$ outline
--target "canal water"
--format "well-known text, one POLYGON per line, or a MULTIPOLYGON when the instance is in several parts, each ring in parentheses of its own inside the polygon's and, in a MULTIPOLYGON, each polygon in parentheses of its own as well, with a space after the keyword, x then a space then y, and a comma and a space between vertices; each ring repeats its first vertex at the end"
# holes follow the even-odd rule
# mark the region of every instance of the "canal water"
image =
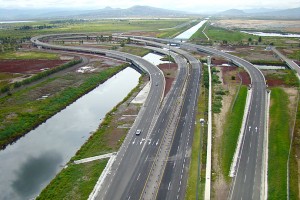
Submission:
POLYGON ((290 34, 276 33, 272 33, 258 32, 242 31, 241 32, 254 35, 258 36, 273 37, 279 37, 294 38, 300 38, 300 34, 292 34, 288 33, 290 34))
POLYGON ((206 19, 202 21, 196 25, 187 30, 176 37, 174 38, 177 39, 181 39, 186 40, 190 38, 193 34, 207 22, 207 19, 206 19))
POLYGON ((131 68, 126 68, 72 104, 46 121, 13 144, 8 146, 5 150, 0 151, 0 200, 24 200, 31 199, 38 195, 41 191, 55 176, 65 165, 90 136, 90 132, 95 131, 107 113, 115 106, 126 97, 131 90, 138 84, 140 74, 131 68))

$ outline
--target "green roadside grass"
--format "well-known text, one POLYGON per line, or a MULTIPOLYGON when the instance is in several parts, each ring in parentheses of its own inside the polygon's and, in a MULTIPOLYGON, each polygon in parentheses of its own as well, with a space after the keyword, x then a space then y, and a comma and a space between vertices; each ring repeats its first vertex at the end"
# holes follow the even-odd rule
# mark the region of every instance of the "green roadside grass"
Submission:
POLYGON ((288 55, 288 56, 290 59, 294 59, 300 61, 300 50, 296 50, 294 51, 293 52, 293 53, 288 55))
POLYGON ((287 162, 289 150, 290 141, 289 136, 289 122, 290 116, 288 110, 288 105, 289 103, 288 96, 282 88, 271 88, 271 101, 270 114, 269 143, 269 150, 268 173, 268 199, 272 200, 283 199, 287 199, 287 162))
POLYGON ((299 193, 299 189, 298 185, 299 181, 297 157, 297 152, 299 151, 300 147, 300 106, 300 102, 299 100, 297 107, 298 105, 298 111, 296 115, 296 120, 294 130, 294 135, 291 153, 290 160, 290 164, 289 162, 290 168, 290 177, 289 175, 290 181, 290 199, 293 200, 298 200, 300 197, 299 193))
POLYGON ((187 187, 185 199, 188 200, 192 199, 196 199, 196 193, 198 192, 199 199, 204 199, 205 174, 206 150, 206 135, 207 129, 206 122, 204 127, 202 128, 199 122, 201 118, 205 119, 207 122, 207 118, 204 112, 207 112, 207 105, 208 97, 207 99, 208 92, 207 87, 206 89, 202 83, 202 85, 198 99, 198 105, 196 117, 196 123, 194 133, 192 148, 191 160, 188 178, 188 182, 187 187), (198 174, 199 164, 202 164, 199 180, 198 178, 198 174), (200 183, 197 185, 197 181, 200 183), (200 154, 200 159, 198 158, 200 154))
POLYGON ((29 93, 30 94, 31 90, 40 86, 48 83, 55 80, 55 78, 48 79, 37 85, 19 91, 15 93, 11 96, 7 96, 0 98, 0 147, 3 148, 8 144, 16 140, 61 110, 80 97, 93 89, 99 85, 99 83, 102 83, 126 67, 128 65, 121 65, 113 68, 109 68, 98 73, 90 77, 77 87, 68 87, 61 91, 48 98, 41 101, 23 101, 29 93))
POLYGON ((23 60, 34 60, 39 59, 48 60, 52 60, 59 59, 59 58, 58 54, 53 53, 39 52, 32 51, 28 52, 22 51, 24 52, 22 52, 18 51, 20 52, 12 52, 0 53, 0 59, 6 59, 23 60))
POLYGON ((119 49, 120 51, 135 55, 140 56, 142 57, 151 52, 150 50, 144 48, 138 47, 129 46, 125 46, 123 47, 120 49, 119 49))
POLYGON ((244 112, 246 102, 247 92, 247 87, 245 86, 241 86, 240 90, 237 96, 235 103, 232 108, 232 112, 228 113, 227 118, 224 125, 224 132, 222 137, 222 141, 220 153, 222 161, 222 170, 226 181, 229 181, 229 176, 228 176, 230 169, 231 164, 235 151, 242 123, 244 112))
MULTIPOLYGON (((249 37, 251 37, 251 35, 245 33, 237 32, 239 31, 230 30, 222 28, 209 25, 208 25, 205 30, 205 32, 211 40, 218 41, 223 41, 225 40, 229 42, 237 42, 245 40, 248 40, 249 37)), ((205 35, 202 32, 203 29, 199 29, 192 37, 192 39, 206 39, 205 35)))
POLYGON ((36 199, 38 200, 55 199, 65 199, 80 200, 84 200, 88 199, 88 198, 107 163, 108 159, 105 159, 82 164, 71 164, 66 168, 61 171, 41 193, 36 199))

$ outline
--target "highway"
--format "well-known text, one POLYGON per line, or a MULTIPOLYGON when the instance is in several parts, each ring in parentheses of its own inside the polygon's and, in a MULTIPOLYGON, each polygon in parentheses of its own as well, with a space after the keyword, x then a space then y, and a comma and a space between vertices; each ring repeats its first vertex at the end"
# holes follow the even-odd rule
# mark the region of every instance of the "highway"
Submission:
MULTIPOLYGON (((163 138, 171 123, 177 123, 178 116, 174 116, 175 110, 181 109, 183 102, 179 100, 185 96, 186 92, 184 89, 188 74, 188 69, 186 61, 183 57, 172 53, 172 55, 179 66, 179 71, 174 84, 166 99, 165 100, 159 113, 156 110, 154 118, 148 115, 143 119, 141 119, 139 124, 143 124, 143 122, 151 122, 151 127, 139 126, 136 128, 142 130, 142 134, 138 136, 127 137, 119 152, 116 160, 113 165, 110 175, 106 178, 105 183, 98 193, 99 195, 96 199, 139 199, 144 190, 149 177, 149 172, 153 167, 153 161, 157 154, 158 146, 162 146, 163 138), (118 188, 116 192, 115 188, 118 188)), ((37 42, 38 38, 31 39, 38 45, 44 45, 45 48, 72 50, 72 51, 97 52, 97 49, 91 49, 68 47, 62 47, 54 45, 44 44, 37 42)), ((199 62, 194 59, 192 65, 196 66, 194 70, 198 72, 196 77, 193 72, 193 79, 196 86, 196 91, 193 95, 195 104, 197 96, 199 79, 200 77, 200 67, 199 62)), ((191 126, 194 122, 193 117, 188 116, 192 121, 187 126, 189 130, 189 133, 193 133, 191 126)), ((184 102, 185 110, 191 110, 190 109, 186 99, 184 102)), ((160 85, 163 83, 152 80, 156 84, 160 85)), ((110 55, 111 52, 105 52, 106 55, 110 55)), ((189 91, 194 91, 189 88, 186 89, 189 91)), ((186 149, 190 151, 190 146, 186 149)), ((170 136, 174 135, 171 131, 170 136)), ((192 136, 188 139, 191 141, 192 136)), ((194 111, 194 107, 190 108, 194 111)), ((188 84, 189 87, 192 84, 188 84)), ((185 115, 187 111, 184 112, 185 115)))
POLYGON ((143 130, 141 135, 131 139, 122 160, 118 163, 116 168, 113 168, 112 174, 106 181, 108 186, 101 188, 97 199, 139 199, 144 189, 144 186, 151 168, 159 146, 161 145, 162 139, 167 128, 175 105, 184 85, 187 74, 186 62, 181 57, 175 56, 175 60, 179 63, 179 71, 174 84, 165 100, 159 113, 155 117, 155 124, 152 131, 147 132, 143 130))
MULTIPOLYGON (((248 72, 251 78, 252 84, 251 83, 252 94, 250 102, 250 106, 246 122, 246 126, 242 144, 239 154, 238 164, 236 171, 236 175, 233 180, 232 187, 230 192, 229 199, 260 199, 265 186, 262 180, 262 170, 263 164, 262 160, 263 154, 263 145, 265 129, 265 116, 266 108, 265 110, 266 94, 266 86, 264 77, 260 71, 250 63, 240 58, 220 51, 212 48, 186 43, 178 43, 178 41, 172 39, 172 43, 176 43, 179 44, 181 49, 185 49, 193 51, 198 51, 222 57, 230 61, 240 67, 244 67, 248 72)), ((170 40, 136 36, 130 36, 132 40, 133 38, 168 43, 170 40)))
MULTIPOLYGON (((188 61, 190 65, 189 73, 189 77, 187 83, 185 96, 183 106, 180 115, 178 123, 174 136, 166 165, 163 174, 161 181, 158 181, 159 187, 158 193, 154 195, 156 199, 168 199, 172 200, 179 199, 184 199, 186 190, 190 160, 194 129, 195 121, 195 115, 197 106, 197 102, 199 94, 200 74, 201 76, 200 66, 200 62, 190 54, 180 49, 171 47, 171 50, 179 54, 184 56, 188 61)), ((168 46, 160 43, 155 42, 151 42, 140 39, 132 39, 152 46, 157 46, 161 48, 168 48, 168 46)), ((145 46, 145 48, 156 49, 145 46)))
MULTIPOLYGON (((97 199, 144 199, 148 189, 150 173, 156 168, 163 173, 162 178, 157 178, 159 189, 151 195, 151 199, 182 199, 184 198, 194 125, 195 109, 199 92, 200 66, 199 62, 188 53, 179 49, 171 48, 171 50, 182 56, 176 56, 175 60, 179 63, 179 71, 175 83, 161 106, 160 102, 163 91, 161 85, 165 83, 162 74, 154 67, 131 55, 123 53, 101 50, 93 48, 64 47, 37 42, 39 38, 33 38, 32 40, 35 44, 54 49, 61 49, 75 51, 82 51, 90 53, 98 53, 108 56, 121 58, 134 62, 143 63, 144 69, 151 75, 151 90, 141 112, 143 114, 137 120, 136 126, 132 129, 126 138, 118 154, 116 161, 113 165, 111 173, 107 178, 104 185, 99 192, 97 199), (160 155, 158 150, 164 146, 164 137, 168 132, 169 124, 175 124, 176 128, 172 136, 172 142, 166 145, 170 145, 170 149, 165 153, 167 157, 163 157, 165 165, 159 168, 155 163, 156 155, 160 155), (177 104, 180 110, 178 121, 174 123, 174 117, 176 116, 177 104), (141 128, 142 132, 141 136, 135 136, 134 131, 141 128), (185 63, 185 59, 188 60, 190 67, 185 63), (157 90, 152 88, 157 86, 157 90)), ((204 47, 187 43, 180 43, 181 49, 199 51, 223 57, 238 66, 243 67, 249 72, 252 82, 252 93, 249 112, 247 118, 245 131, 237 167, 237 172, 234 178, 229 199, 260 199, 262 183, 262 164, 263 146, 265 122, 265 109, 266 87, 264 78, 260 71, 250 63, 237 57, 217 50, 212 48, 204 47)), ((144 43, 147 40, 146 44, 162 48, 167 46, 158 43, 169 42, 163 39, 129 36, 135 40, 139 40, 144 43)))
POLYGON ((236 176, 234 178, 229 199, 260 199, 262 190, 264 186, 262 182, 262 168, 263 146, 265 127, 265 114, 266 110, 265 106, 266 100, 266 86, 263 74, 255 67, 250 63, 242 59, 232 55, 210 48, 199 46, 198 45, 184 44, 182 48, 195 48, 200 51, 219 56, 231 61, 233 63, 238 66, 243 67, 247 70, 251 78, 251 82, 252 94, 250 102, 250 106, 246 122, 246 126, 243 140, 240 152, 239 153, 239 157, 236 176))

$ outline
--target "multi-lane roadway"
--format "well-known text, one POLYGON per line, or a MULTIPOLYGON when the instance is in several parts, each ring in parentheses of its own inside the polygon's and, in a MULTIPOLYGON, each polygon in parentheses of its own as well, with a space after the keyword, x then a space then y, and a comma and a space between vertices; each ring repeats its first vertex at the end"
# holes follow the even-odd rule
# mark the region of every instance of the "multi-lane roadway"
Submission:
MULTIPOLYGON (((163 177, 156 179, 157 189, 150 195, 151 199, 183 199, 184 197, 192 143, 195 113, 195 109, 199 92, 200 64, 195 58, 183 50, 172 48, 172 54, 179 66, 179 71, 174 84, 165 101, 161 105, 161 100, 163 92, 164 77, 160 71, 150 64, 135 56, 92 48, 70 47, 63 47, 44 43, 39 41, 40 38, 33 38, 32 41, 37 45, 47 48, 60 49, 74 51, 81 51, 124 58, 138 65, 144 66, 143 69, 149 73, 151 77, 151 90, 139 117, 124 142, 112 167, 111 172, 106 179, 98 194, 97 199, 137 199, 144 198, 148 190, 147 187, 151 187, 151 173, 156 167, 159 172, 160 170, 163 177), (171 123, 175 128, 172 134, 172 141, 164 154, 158 153, 164 143, 164 136, 170 128, 171 123), (156 162, 158 154, 162 157, 164 165, 157 167, 156 162), (142 130, 141 135, 136 137, 134 133, 138 129, 142 130), (180 110, 179 115, 174 116, 178 107, 180 110), (172 121, 174 117, 179 117, 177 122, 172 121)), ((230 199, 260 199, 262 187, 263 144, 265 125, 265 109, 266 87, 264 78, 260 71, 247 61, 212 48, 204 47, 187 43, 180 44, 182 49, 195 50, 223 57, 235 64, 244 68, 249 72, 252 82, 251 86, 252 92, 250 107, 247 118, 245 131, 239 157, 235 178, 234 178, 230 195, 230 199)), ((148 44, 162 48, 167 48, 162 43, 170 42, 166 40, 154 38, 137 37, 132 39, 148 44)))
MULTIPOLYGON (((238 66, 243 67, 247 70, 251 78, 252 84, 251 83, 252 95, 250 98, 250 105, 247 117, 245 130, 241 148, 239 154, 238 164, 229 197, 231 199, 259 199, 264 197, 264 186, 263 167, 264 163, 263 162, 264 138, 266 123, 265 125, 266 99, 266 83, 263 74, 255 67, 250 63, 240 58, 215 49, 187 43, 180 43, 172 40, 172 43, 176 43, 180 45, 180 48, 195 51, 199 51, 225 58, 238 66)), ((169 40, 146 37, 139 37, 131 36, 134 38, 142 39, 151 41, 169 43, 169 40)))

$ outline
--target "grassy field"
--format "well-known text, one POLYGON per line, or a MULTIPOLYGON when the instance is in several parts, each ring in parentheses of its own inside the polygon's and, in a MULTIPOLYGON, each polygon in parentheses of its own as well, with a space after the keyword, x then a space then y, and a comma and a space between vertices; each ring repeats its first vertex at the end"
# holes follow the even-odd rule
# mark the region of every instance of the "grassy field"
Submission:
POLYGON ((228 176, 230 169, 231 164, 234 154, 238 139, 242 123, 245 105, 246 101, 247 93, 247 88, 246 86, 242 86, 239 92, 236 100, 235 103, 232 108, 232 112, 228 113, 226 121, 224 125, 224 131, 222 141, 221 153, 222 163, 222 169, 224 177, 228 179, 229 181, 229 176, 228 176))
POLYGON ((294 59, 300 61, 300 50, 297 50, 295 51, 291 54, 288 55, 289 58, 294 59))
MULTIPOLYGON (((36 89, 43 88, 45 85, 53 83, 57 78, 49 79, 37 85, 19 91, 10 96, 5 96, 0 99, 0 146, 1 148, 25 134, 33 128, 35 127, 80 97, 97 86, 98 84, 103 82, 126 67, 122 65, 120 66, 106 69, 96 74, 91 75, 89 78, 84 80, 82 84, 73 87, 69 85, 65 85, 61 91, 55 93, 46 99, 39 101, 35 99, 30 99, 34 96, 32 92, 36 89)), ((71 78, 71 76, 69 75, 63 78, 71 78)))
POLYGON ((23 52, 17 51, 19 52, 8 52, 0 54, 0 59, 9 59, 26 60, 44 59, 47 60, 54 60, 59 59, 59 58, 58 54, 42 52, 36 52, 32 51, 28 52, 23 52))
POLYGON ((50 199, 65 199, 80 200, 84 200, 88 199, 88 198, 107 163, 107 159, 102 160, 90 162, 89 163, 74 165, 76 164, 71 164, 66 168, 61 171, 41 193, 37 199, 37 200, 50 199))
POLYGON ((293 200, 298 200, 300 196, 299 192, 299 188, 298 184, 299 184, 298 165, 297 160, 299 160, 298 155, 300 148, 300 111, 300 100, 298 103, 298 110, 296 117, 296 121, 294 129, 294 135, 290 160, 290 199, 293 200))
POLYGON ((162 34, 171 32, 175 31, 173 29, 167 30, 159 31, 159 29, 166 28, 171 28, 186 22, 191 19, 125 19, 123 20, 99 20, 85 21, 74 23, 70 23, 66 20, 58 23, 54 21, 47 21, 35 22, 20 24, 15 24, 12 26, 0 30, 0 37, 12 37, 16 38, 31 37, 36 35, 40 35, 54 33, 61 33, 84 32, 95 32, 110 33, 115 32, 138 31, 156 31, 162 34), (44 24, 48 26, 52 26, 54 28, 22 30, 17 29, 25 25, 34 26, 44 24))
MULTIPOLYGON (((257 36, 245 33, 240 32, 240 30, 234 29, 228 29, 221 27, 220 27, 213 25, 207 25, 205 32, 210 39, 212 41, 225 44, 244 45, 249 44, 247 43, 253 44, 266 45, 271 44, 284 47, 285 46, 289 47, 292 45, 288 42, 295 39, 288 38, 268 37, 261 37, 261 42, 259 42, 259 36, 257 36)), ((196 42, 199 40, 206 40, 204 41, 208 40, 202 32, 203 28, 201 28, 193 35, 191 39, 196 42)))
POLYGON ((185 200, 195 199, 197 190, 198 190, 199 199, 204 199, 205 174, 205 167, 206 149, 204 143, 206 144, 206 136, 207 128, 206 124, 202 129, 199 121, 201 118, 205 119, 207 122, 207 118, 204 113, 207 112, 208 90, 202 85, 198 101, 198 108, 196 118, 196 122, 194 133, 192 148, 191 162, 189 172, 188 182, 185 200), (198 174, 199 164, 202 165, 200 177, 201 181, 198 178, 198 174), (197 181, 199 181, 198 188, 197 187, 197 181))
POLYGON ((123 48, 122 46, 119 50, 123 52, 125 52, 131 54, 137 55, 142 57, 143 56, 144 56, 149 53, 150 53, 150 50, 143 48, 139 47, 125 46, 123 48))
POLYGON ((287 177, 286 172, 287 174, 287 163, 289 147, 289 132, 290 130, 289 123, 281 123, 289 121, 290 117, 288 110, 288 104, 289 102, 288 97, 284 90, 280 88, 273 88, 271 94, 270 120, 269 139, 269 147, 268 182, 268 199, 272 200, 279 199, 286 199, 286 194, 287 182, 286 184, 287 177))
MULTIPOLYGON (((208 25, 205 31, 205 32, 210 39, 214 41, 222 41, 233 42, 248 41, 248 38, 251 37, 249 34, 242 33, 237 31, 229 30, 222 28, 209 25, 208 25)), ((202 28, 200 28, 192 37, 192 39, 203 39, 208 40, 202 32, 202 28)))
POLYGON ((268 83, 268 80, 278 80, 282 82, 285 86, 294 87, 298 87, 299 85, 299 80, 296 75, 294 70, 276 70, 272 73, 269 73, 265 76, 268 83))

